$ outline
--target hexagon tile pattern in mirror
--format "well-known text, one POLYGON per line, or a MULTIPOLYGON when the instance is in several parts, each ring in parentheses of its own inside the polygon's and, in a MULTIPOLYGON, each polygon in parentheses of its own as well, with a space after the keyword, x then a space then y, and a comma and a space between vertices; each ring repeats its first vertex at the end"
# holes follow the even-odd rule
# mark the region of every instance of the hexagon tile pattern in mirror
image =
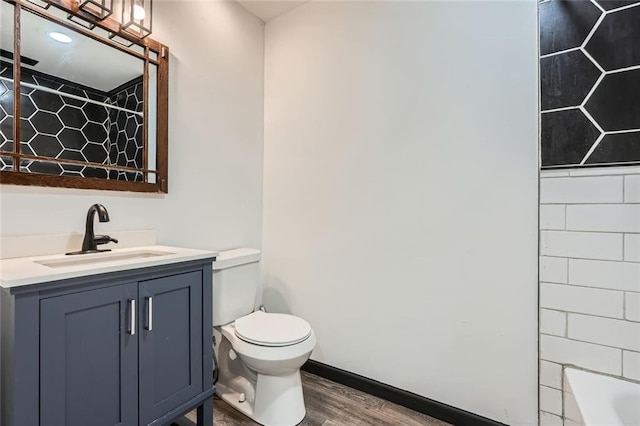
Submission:
MULTIPOLYGON (((21 153, 70 160, 87 161, 108 165, 119 165, 142 168, 142 117, 127 111, 118 111, 117 116, 105 106, 44 91, 21 86, 21 153), (124 125, 131 118, 136 124, 133 129, 124 125), (117 137, 111 140, 110 133, 117 137), (135 149, 126 149, 131 144, 135 149)), ((133 92, 134 111, 142 112, 141 85, 139 79, 132 81, 130 87, 121 88, 116 94, 105 93, 85 86, 77 85, 23 67, 22 74, 23 81, 65 93, 69 93, 83 98, 120 106, 117 101, 121 92, 133 92)), ((59 164, 43 161, 26 159, 21 161, 21 170, 26 172, 142 181, 142 173, 116 172, 103 168, 71 164, 59 164)), ((13 151, 13 87, 10 82, 0 81, 0 151, 13 151)), ((0 170, 12 170, 12 157, 0 157, 0 170)), ((10 64, 0 62, 0 74, 11 79, 10 64)))
POLYGON ((573 167, 597 164, 639 164, 640 158, 640 0, 551 0, 540 3, 541 58, 542 168, 573 167))
MULTIPOLYGON (((13 87, 11 83, 0 79, 0 152, 13 152, 14 148, 13 141, 13 87)), ((13 161, 12 157, 5 156, 5 157, 0 156, 0 170, 11 170, 13 167, 13 161)), ((0 61, 0 76, 7 78, 12 78, 13 74, 11 66, 0 61)))

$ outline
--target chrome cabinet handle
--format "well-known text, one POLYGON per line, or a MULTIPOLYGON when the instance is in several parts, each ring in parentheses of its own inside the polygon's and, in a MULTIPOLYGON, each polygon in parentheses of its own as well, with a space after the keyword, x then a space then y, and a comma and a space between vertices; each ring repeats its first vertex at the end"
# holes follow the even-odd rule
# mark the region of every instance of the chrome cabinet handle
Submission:
POLYGON ((147 324, 146 328, 148 331, 152 331, 153 327, 153 296, 152 298, 151 296, 146 298, 147 304, 147 324))
POLYGON ((131 299, 129 300, 130 308, 130 318, 129 331, 130 335, 135 335, 136 321, 136 303, 135 299, 131 299))

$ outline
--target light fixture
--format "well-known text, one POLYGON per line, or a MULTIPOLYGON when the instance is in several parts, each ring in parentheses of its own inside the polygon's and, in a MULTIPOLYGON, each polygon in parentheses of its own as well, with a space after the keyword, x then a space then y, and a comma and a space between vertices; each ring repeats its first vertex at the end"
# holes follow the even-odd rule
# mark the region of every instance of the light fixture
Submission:
POLYGON ((113 10, 113 0, 80 0, 79 5, 79 9, 99 19, 99 20, 103 20, 112 14, 113 10))
POLYGON ((53 31, 55 32, 52 32, 48 33, 49 37, 58 42, 67 44, 72 42, 72 38, 66 34, 53 31))
POLYGON ((48 9, 49 8, 51 4, 49 1, 43 0, 26 0, 30 3, 34 4, 44 9, 48 9))
POLYGON ((126 38, 122 37, 117 34, 113 32, 109 32, 108 37, 110 39, 126 47, 132 47, 134 43, 126 38))
POLYGON ((78 15, 72 14, 68 14, 66 18, 78 25, 93 31, 96 25, 93 22, 89 21, 89 18, 81 17, 78 15))
POLYGON ((152 0, 123 0, 121 27, 122 30, 139 38, 147 37, 152 32, 152 0))

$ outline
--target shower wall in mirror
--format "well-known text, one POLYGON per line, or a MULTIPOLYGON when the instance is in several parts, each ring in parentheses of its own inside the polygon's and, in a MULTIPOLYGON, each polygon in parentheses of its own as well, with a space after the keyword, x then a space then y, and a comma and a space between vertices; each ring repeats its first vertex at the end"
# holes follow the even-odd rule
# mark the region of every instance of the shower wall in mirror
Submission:
MULTIPOLYGON (((33 89, 23 84, 21 91, 21 152, 35 156, 84 161, 95 163, 127 166, 139 169, 143 168, 142 102, 142 75, 108 92, 64 80, 51 75, 23 68, 21 81, 33 84, 33 89), (43 86, 53 91, 42 91, 43 86), (107 105, 117 106, 122 109, 111 108, 107 105), (70 93, 75 97, 66 97, 70 93)), ((110 170, 104 168, 31 160, 21 165, 22 170, 36 173, 142 181, 142 173, 110 170)), ((11 123, 13 119, 12 105, 8 102, 14 95, 12 86, 8 88, 6 80, 0 82, 0 90, 5 92, 0 101, 0 107, 6 117, 2 122, 11 123)), ((5 141, 0 149, 13 151, 13 126, 0 126, 0 139, 5 141)), ((12 71, 11 64, 0 61, 0 76, 9 78, 12 71)), ((0 160, 0 170, 12 170, 12 159, 0 160)))
POLYGON ((640 164, 640 43, 640 0, 545 0, 540 3, 540 13, 542 162, 542 168, 568 168, 609 165, 629 165, 640 164))
MULTIPOLYGON (((167 192, 167 73, 168 67, 166 47, 150 39, 132 40, 115 36, 97 25, 93 32, 66 21, 69 9, 50 7, 42 10, 24 2, 18 14, 21 30, 18 44, 14 42, 14 3, 2 0, 0 38, 1 47, 0 58, 0 169, 2 183, 10 183, 155 192, 167 192), (15 120, 15 108, 19 108, 19 120, 15 120), (18 134, 19 144, 14 142, 18 134)), ((49 6, 61 5, 53 1, 49 6)))

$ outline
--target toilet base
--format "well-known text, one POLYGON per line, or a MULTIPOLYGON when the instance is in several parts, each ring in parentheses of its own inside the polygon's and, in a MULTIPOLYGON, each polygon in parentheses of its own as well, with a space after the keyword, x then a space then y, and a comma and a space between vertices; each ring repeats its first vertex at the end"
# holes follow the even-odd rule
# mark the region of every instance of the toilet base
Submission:
POLYGON ((240 402, 240 391, 235 390, 220 383, 216 385, 216 393, 226 402, 253 420, 265 426, 295 426, 302 421, 306 413, 299 370, 291 374, 276 376, 257 374, 254 401, 247 398, 245 402, 240 402))

